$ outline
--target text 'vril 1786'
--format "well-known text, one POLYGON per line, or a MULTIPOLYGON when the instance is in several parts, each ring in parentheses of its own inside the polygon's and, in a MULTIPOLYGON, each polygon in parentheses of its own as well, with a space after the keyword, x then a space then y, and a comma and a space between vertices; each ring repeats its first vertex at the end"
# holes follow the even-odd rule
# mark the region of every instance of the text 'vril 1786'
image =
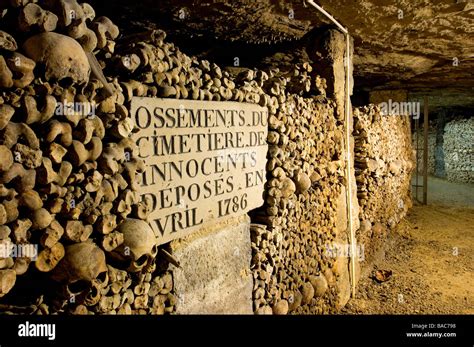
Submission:
POLYGON ((214 220, 233 215, 240 215, 263 204, 263 194, 266 172, 268 113, 267 109, 256 105, 232 102, 217 102, 134 97, 132 101, 131 112, 135 126, 138 130, 133 137, 139 148, 137 155, 146 162, 139 190, 142 199, 152 206, 149 222, 159 239, 160 244, 182 237, 214 220))

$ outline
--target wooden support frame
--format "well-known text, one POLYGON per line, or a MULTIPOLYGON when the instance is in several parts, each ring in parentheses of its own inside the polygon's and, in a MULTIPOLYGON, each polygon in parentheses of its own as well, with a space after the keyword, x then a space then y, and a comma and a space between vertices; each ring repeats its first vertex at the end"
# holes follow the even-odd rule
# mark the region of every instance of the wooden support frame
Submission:
POLYGON ((428 97, 424 96, 424 113, 423 136, 424 140, 423 145, 423 198, 423 204, 427 206, 428 184, 428 140, 429 118, 429 104, 428 97))
POLYGON ((414 127, 413 137, 415 136, 416 164, 415 167, 415 182, 411 184, 414 189, 414 199, 423 205, 427 205, 428 195, 428 149, 429 151, 428 142, 429 120, 429 102, 428 97, 424 97, 423 129, 423 155, 420 159, 420 135, 421 137, 420 121, 419 117, 414 119, 413 123, 414 127), (423 169, 420 174, 420 163, 423 163, 423 169), (420 200, 419 188, 422 188, 422 194, 420 200), (422 178, 422 184, 420 184, 420 178, 422 178))

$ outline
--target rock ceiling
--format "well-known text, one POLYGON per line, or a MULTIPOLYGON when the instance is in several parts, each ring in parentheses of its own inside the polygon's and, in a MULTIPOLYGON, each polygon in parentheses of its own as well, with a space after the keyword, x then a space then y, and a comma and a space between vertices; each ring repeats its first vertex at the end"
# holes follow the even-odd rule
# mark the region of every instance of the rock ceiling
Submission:
MULTIPOLYGON (((428 94, 437 102, 446 95, 446 103, 461 106, 474 106, 474 0, 318 0, 317 2, 348 28, 355 41, 355 66, 356 88, 408 89, 415 95, 428 94)), ((269 46, 299 41, 310 29, 329 23, 312 7, 303 1, 263 0, 236 0, 232 1, 212 0, 199 1, 183 0, 165 0, 159 1, 141 0, 131 12, 141 18, 146 18, 167 29, 172 29, 176 37, 184 38, 189 42, 201 37, 219 42, 269 46)), ((130 2, 123 1, 124 5, 130 8, 130 2)), ((130 18, 128 12, 125 18, 130 18)))

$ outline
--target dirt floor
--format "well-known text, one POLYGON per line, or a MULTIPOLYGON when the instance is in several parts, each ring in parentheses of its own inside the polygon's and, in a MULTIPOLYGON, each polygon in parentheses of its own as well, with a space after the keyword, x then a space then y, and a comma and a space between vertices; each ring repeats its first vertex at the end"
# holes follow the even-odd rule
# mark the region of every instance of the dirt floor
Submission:
POLYGON ((450 190, 451 183, 439 181, 433 187, 431 203, 427 206, 415 205, 408 215, 390 235, 387 246, 371 267, 365 269, 361 275, 356 298, 350 300, 343 312, 349 314, 474 314, 474 205, 468 202, 473 199, 474 189, 473 185, 459 185, 450 190), (373 278, 376 270, 392 270, 392 275, 387 281, 380 283, 373 278), (450 195, 449 206, 434 204, 433 200, 439 203, 445 193, 450 195))

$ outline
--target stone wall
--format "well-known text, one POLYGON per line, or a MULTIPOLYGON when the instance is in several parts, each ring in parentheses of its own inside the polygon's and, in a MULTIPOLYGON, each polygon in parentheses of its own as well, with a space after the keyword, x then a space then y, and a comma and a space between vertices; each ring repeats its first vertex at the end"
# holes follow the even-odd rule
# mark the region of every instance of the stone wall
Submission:
POLYGON ((364 247, 364 254, 365 262, 369 261, 371 257, 383 244, 388 229, 394 227, 406 214, 412 203, 410 194, 411 188, 411 178, 413 167, 411 138, 409 118, 405 116, 383 116, 377 107, 372 105, 354 110, 355 161, 360 213, 361 227, 357 235, 358 243, 364 247))
POLYGON ((253 278, 250 269, 251 257, 250 218, 245 215, 239 218, 232 218, 185 238, 172 241, 170 246, 174 256, 181 266, 173 269, 174 285, 174 291, 176 298, 176 314, 253 314, 252 299, 253 278))
POLYGON ((469 119, 461 120, 454 120, 446 124, 444 131, 444 142, 443 146, 445 161, 445 168, 447 179, 450 181, 455 182, 474 183, 474 118, 469 119))

